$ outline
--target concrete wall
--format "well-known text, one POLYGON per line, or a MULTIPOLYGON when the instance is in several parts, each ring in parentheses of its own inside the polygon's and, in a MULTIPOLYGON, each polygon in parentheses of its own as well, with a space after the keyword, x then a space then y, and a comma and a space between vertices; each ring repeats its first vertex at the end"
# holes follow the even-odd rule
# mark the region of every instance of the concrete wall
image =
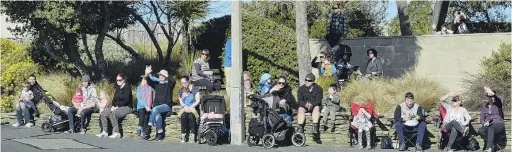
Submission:
MULTIPOLYGON (((353 54, 351 61, 353 65, 358 65, 362 67, 362 72, 365 73, 366 63, 368 59, 366 56, 366 50, 372 48, 376 49, 379 57, 384 66, 384 76, 396 78, 409 71, 419 76, 426 77, 438 81, 445 89, 457 91, 464 91, 462 81, 468 74, 473 74, 477 72, 482 68, 479 65, 481 60, 485 57, 491 55, 493 51, 497 50, 500 44, 504 42, 511 43, 511 33, 494 33, 492 34, 445 35, 425 36, 413 37, 415 36, 399 37, 374 37, 366 38, 344 39, 340 42, 350 46, 353 54)), ((312 56, 316 55, 319 51, 328 51, 330 48, 325 40, 310 40, 310 48, 312 56)))

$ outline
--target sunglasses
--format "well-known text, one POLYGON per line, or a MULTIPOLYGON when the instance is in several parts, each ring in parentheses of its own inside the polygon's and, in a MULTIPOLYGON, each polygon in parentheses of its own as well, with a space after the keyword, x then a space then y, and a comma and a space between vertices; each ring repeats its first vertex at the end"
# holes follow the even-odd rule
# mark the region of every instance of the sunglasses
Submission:
POLYGON ((314 80, 309 80, 307 79, 304 81, 309 82, 314 82, 314 80))
POLYGON ((208 56, 210 55, 206 53, 202 53, 202 55, 208 56))
POLYGON ((283 85, 287 84, 285 83, 287 82, 278 82, 278 84, 283 85))
POLYGON ((117 83, 118 82, 124 81, 121 79, 117 79, 117 83))

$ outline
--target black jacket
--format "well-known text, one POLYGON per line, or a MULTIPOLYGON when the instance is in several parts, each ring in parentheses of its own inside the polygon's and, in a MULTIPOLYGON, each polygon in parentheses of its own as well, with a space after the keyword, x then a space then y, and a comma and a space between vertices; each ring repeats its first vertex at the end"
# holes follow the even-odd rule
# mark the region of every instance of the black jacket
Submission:
POLYGON ((125 84, 122 89, 120 86, 116 85, 116 87, 112 103, 113 106, 118 107, 123 107, 127 106, 131 108, 133 108, 133 106, 132 99, 133 99, 131 87, 129 84, 125 84))
POLYGON ((293 108, 299 108, 297 107, 297 103, 295 99, 295 98, 292 93, 292 88, 288 85, 285 86, 285 87, 277 91, 274 91, 272 94, 279 97, 280 99, 284 99, 289 106, 293 108))
POLYGON ((174 87, 175 87, 176 82, 173 78, 169 76, 167 80, 167 83, 151 83, 151 84, 155 91, 155 96, 153 102, 153 106, 157 106, 159 105, 166 104, 170 107, 172 107, 173 103, 172 100, 174 87))
POLYGON ((311 89, 305 85, 303 85, 300 87, 299 87, 297 95, 298 97, 298 103, 300 107, 304 107, 308 101, 309 102, 314 106, 321 106, 321 104, 323 97, 323 89, 316 83, 311 86, 312 87, 312 91, 310 93, 309 89, 311 89))
MULTIPOLYGON (((401 122, 406 122, 402 119, 401 114, 401 109, 400 105, 398 105, 395 110, 394 115, 394 121, 396 122, 400 121, 401 122)), ((425 119, 424 113, 423 112, 424 110, 422 106, 419 106, 417 111, 417 115, 421 117, 420 118, 419 122, 424 121, 425 119)), ((416 104, 418 103, 413 103, 416 104)))
POLYGON ((44 90, 38 83, 37 81, 35 84, 30 86, 29 90, 31 90, 32 91, 34 96, 33 101, 36 104, 45 96, 44 91, 44 90))

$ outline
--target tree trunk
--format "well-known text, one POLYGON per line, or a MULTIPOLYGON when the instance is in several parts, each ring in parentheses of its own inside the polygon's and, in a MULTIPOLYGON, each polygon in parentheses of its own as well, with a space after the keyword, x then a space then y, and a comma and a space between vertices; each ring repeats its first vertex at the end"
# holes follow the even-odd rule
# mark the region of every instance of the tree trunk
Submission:
POLYGON ((88 74, 90 75, 91 74, 89 70, 88 70, 80 56, 80 54, 78 51, 77 43, 78 41, 78 35, 74 33, 67 33, 65 37, 64 44, 62 44, 64 50, 68 57, 68 61, 75 65, 75 67, 79 70, 82 75, 88 74))
POLYGON ((446 17, 448 12, 448 9, 450 1, 436 1, 434 7, 431 20, 432 25, 433 26, 429 27, 430 34, 434 34, 438 31, 440 31, 445 22, 446 17))
POLYGON ((101 31, 100 32, 96 40, 95 47, 95 53, 97 64, 97 71, 96 71, 98 75, 95 75, 93 78, 97 79, 95 80, 100 80, 106 78, 106 62, 104 58, 102 47, 103 47, 103 42, 105 38, 105 36, 109 28, 110 22, 111 11, 110 11, 108 2, 106 0, 102 6, 102 8, 105 14, 104 16, 104 20, 101 31))
POLYGON ((305 1, 296 1, 296 25, 297 47, 298 62, 299 70, 299 79, 300 85, 304 84, 305 78, 307 74, 311 73, 312 69, 311 65, 309 61, 311 60, 309 49, 308 23, 307 18, 307 2, 305 1))
POLYGON ((190 23, 186 23, 184 22, 183 28, 184 26, 184 31, 182 39, 182 45, 181 47, 182 55, 186 55, 190 52, 189 49, 189 44, 190 40, 189 42, 190 37, 188 27, 189 29, 188 24, 190 23))
POLYGON ((412 35, 412 32, 409 18, 408 14, 407 9, 408 6, 407 1, 397 1, 396 4, 397 2, 398 14, 399 18, 401 35, 404 36, 412 35))

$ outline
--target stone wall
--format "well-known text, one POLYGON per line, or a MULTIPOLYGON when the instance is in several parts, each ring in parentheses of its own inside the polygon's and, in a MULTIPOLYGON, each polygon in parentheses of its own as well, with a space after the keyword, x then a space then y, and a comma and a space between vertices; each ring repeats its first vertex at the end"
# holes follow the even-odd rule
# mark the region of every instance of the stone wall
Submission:
MULTIPOLYGON (((362 67, 362 72, 365 73, 365 69, 368 58, 365 51, 374 47, 377 51, 380 59, 384 66, 384 76, 397 78, 409 71, 418 75, 436 80, 446 89, 457 91, 463 91, 463 87, 462 80, 469 74, 473 74, 477 72, 482 68, 479 65, 481 60, 485 57, 491 55, 493 51, 497 50, 500 44, 506 42, 511 44, 511 33, 492 33, 487 34, 448 35, 419 36, 391 37, 372 37, 366 38, 344 39, 340 43, 350 46, 353 54, 351 62, 355 65, 362 67)), ((321 51, 328 51, 330 47, 325 40, 310 40, 310 49, 312 57, 321 51)))

